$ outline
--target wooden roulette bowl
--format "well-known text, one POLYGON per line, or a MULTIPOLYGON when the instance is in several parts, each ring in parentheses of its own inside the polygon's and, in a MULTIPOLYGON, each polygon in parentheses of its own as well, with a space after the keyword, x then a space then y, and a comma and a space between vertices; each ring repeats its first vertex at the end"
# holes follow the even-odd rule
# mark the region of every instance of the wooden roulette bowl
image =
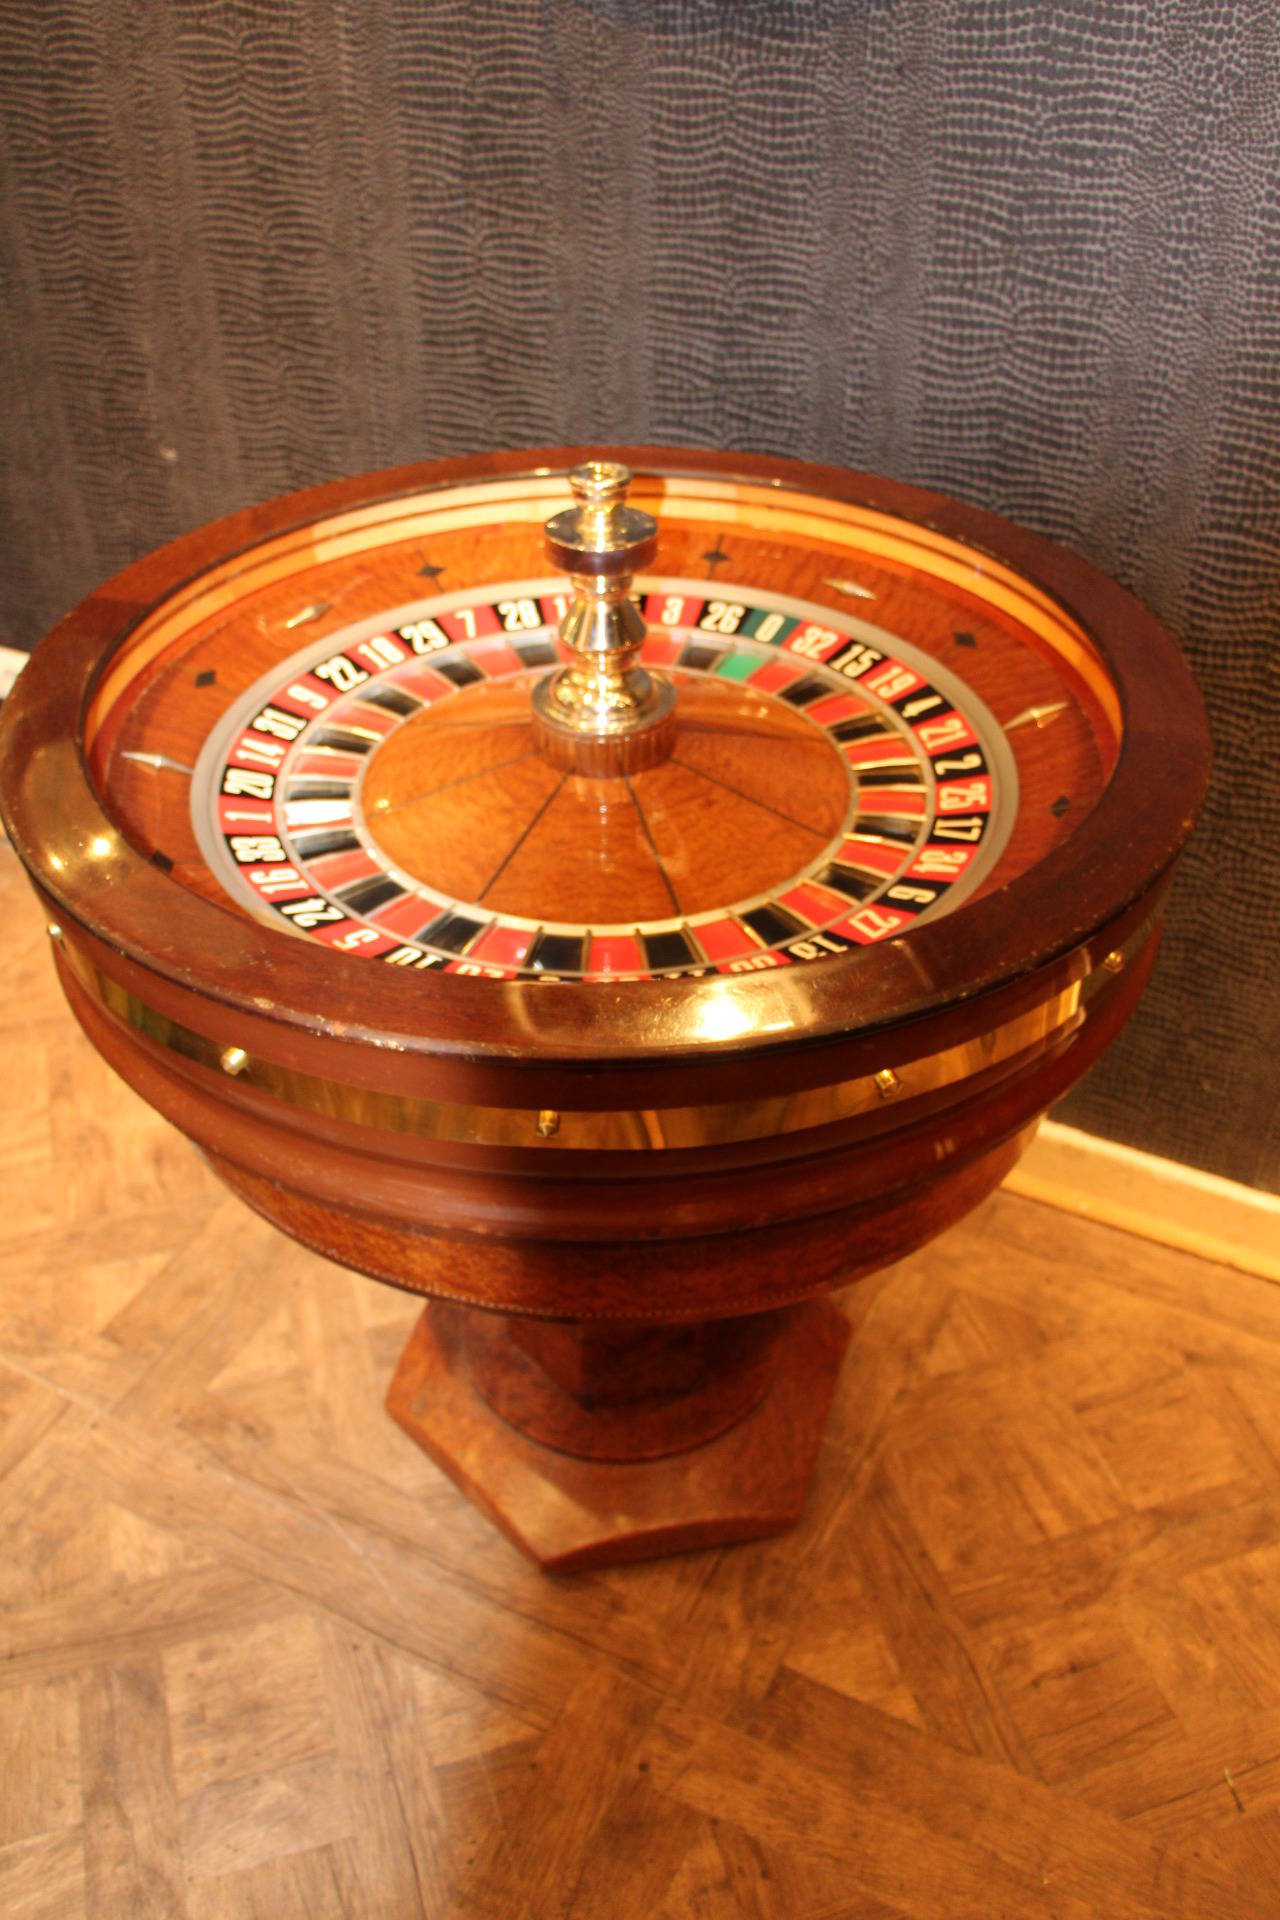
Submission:
POLYGON ((1154 961, 1163 895, 1203 795, 1209 751, 1202 702, 1172 640, 1128 594, 1069 553, 981 511, 893 483, 796 462, 669 449, 619 450, 635 480, 579 449, 428 464, 312 490, 221 521, 139 561, 75 609, 38 648, 0 725, 0 795, 9 832, 45 907, 63 990, 92 1043, 252 1207, 325 1256, 430 1298, 389 1393, 390 1412, 524 1549, 546 1566, 583 1566, 769 1533, 798 1515, 843 1349, 844 1324, 827 1291, 896 1259, 961 1217, 1008 1172, 1044 1112, 1096 1058, 1130 1014, 1154 961))

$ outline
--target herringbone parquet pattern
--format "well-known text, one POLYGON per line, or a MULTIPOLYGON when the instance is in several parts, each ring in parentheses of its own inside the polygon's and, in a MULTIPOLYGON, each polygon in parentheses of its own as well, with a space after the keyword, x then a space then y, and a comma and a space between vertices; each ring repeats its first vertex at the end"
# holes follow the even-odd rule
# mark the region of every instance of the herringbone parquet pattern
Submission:
POLYGON ((526 1566, 387 1420, 380 1398, 417 1304, 302 1253, 226 1197, 195 1154, 101 1068, 58 1001, 39 918, 4 850, 0 894, 10 934, 0 1212, 0 1911, 9 1916, 307 1920, 568 1920, 896 1920, 897 1916, 1251 1920, 1280 1913, 1280 1292, 1006 1195, 935 1247, 847 1298, 855 1333, 805 1523, 787 1539, 602 1575, 550 1581, 526 1566))

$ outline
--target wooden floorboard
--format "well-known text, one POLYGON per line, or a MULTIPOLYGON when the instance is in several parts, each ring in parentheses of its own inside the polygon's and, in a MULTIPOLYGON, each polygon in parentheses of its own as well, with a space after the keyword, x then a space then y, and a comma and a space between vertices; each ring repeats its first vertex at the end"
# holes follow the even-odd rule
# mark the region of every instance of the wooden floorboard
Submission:
POLYGON ((25 1920, 365 1920, 957 1920, 1032 1915, 1058 1920, 1273 1920, 1280 1911, 1280 1288, 1005 1193, 936 1245, 846 1297, 854 1335, 803 1524, 784 1539, 609 1573, 549 1579, 529 1568, 385 1417, 380 1397, 419 1304, 302 1252, 226 1196, 195 1153, 102 1068, 58 999, 39 915, 7 850, 0 855, 12 988, 0 1021, 0 1784, 0 1913, 25 1920))

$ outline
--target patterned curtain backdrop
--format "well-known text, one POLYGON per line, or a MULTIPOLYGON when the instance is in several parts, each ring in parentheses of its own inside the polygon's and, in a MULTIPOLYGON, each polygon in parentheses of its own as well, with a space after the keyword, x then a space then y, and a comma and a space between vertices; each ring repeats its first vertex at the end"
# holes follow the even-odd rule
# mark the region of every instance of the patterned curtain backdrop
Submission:
POLYGON ((499 445, 619 438, 770 450, 877 470, 978 501, 1068 543, 1134 589, 1183 639, 1211 705, 1218 759, 1212 804, 1182 873, 1157 979, 1129 1033, 1065 1106, 1071 1122, 1247 1181, 1280 1186, 1277 633, 1280 511, 1280 12, 1265 0, 583 0, 1 0, 3 639, 27 646, 76 598, 136 554, 225 509, 344 472, 499 445))

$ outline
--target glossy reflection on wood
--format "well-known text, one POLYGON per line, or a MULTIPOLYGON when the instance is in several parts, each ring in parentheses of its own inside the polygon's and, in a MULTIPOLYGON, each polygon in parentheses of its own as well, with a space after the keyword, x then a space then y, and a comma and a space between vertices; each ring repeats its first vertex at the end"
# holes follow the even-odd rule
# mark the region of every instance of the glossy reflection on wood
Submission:
MULTIPOLYGON (((1068 838, 1098 802, 1115 752, 1086 692, 1033 644, 1016 621, 979 593, 909 574, 878 557, 858 557, 856 601, 833 585, 850 572, 850 555, 811 539, 785 545, 758 537, 742 522, 719 536, 727 557, 719 576, 854 612, 932 654, 967 682, 1003 724, 1034 708, 1056 709, 1042 724, 1028 723, 1008 735, 1024 800, 1010 842, 980 891, 991 892, 1068 838)), ((303 573, 260 587, 194 629, 148 667, 94 742, 93 764, 101 789, 140 848, 172 859, 174 876, 204 896, 210 885, 190 828, 188 782, 128 756, 161 752, 189 766, 231 700, 307 642, 391 607, 427 598, 421 573, 422 540, 416 538, 366 553, 313 561, 303 573), (325 610, 301 627, 288 624, 311 605, 325 610)), ((490 526, 433 535, 432 549, 442 570, 437 590, 525 578, 544 569, 537 525, 490 526)), ((706 531, 668 508, 662 520, 662 567, 695 582, 706 574, 706 531)), ((719 775, 715 746, 693 745, 687 730, 678 755, 707 776, 719 775)), ((788 800, 761 769, 751 790, 757 802, 785 808, 788 800)), ((471 751, 459 732, 450 750, 464 756, 471 751)), ((502 742, 496 737, 479 751, 483 760, 502 742)), ((411 836, 400 851, 411 853, 420 836, 411 836)), ((240 912, 218 888, 214 897, 240 912)))
POLYGON ((386 855, 407 874, 455 898, 526 918, 596 925, 703 912, 779 887, 820 856, 845 823, 854 799, 849 773, 830 739, 781 700, 677 672, 677 735, 673 753, 661 766, 623 779, 562 775, 535 747, 528 693, 537 676, 465 689, 406 721, 371 757, 360 790, 369 829, 386 855))

